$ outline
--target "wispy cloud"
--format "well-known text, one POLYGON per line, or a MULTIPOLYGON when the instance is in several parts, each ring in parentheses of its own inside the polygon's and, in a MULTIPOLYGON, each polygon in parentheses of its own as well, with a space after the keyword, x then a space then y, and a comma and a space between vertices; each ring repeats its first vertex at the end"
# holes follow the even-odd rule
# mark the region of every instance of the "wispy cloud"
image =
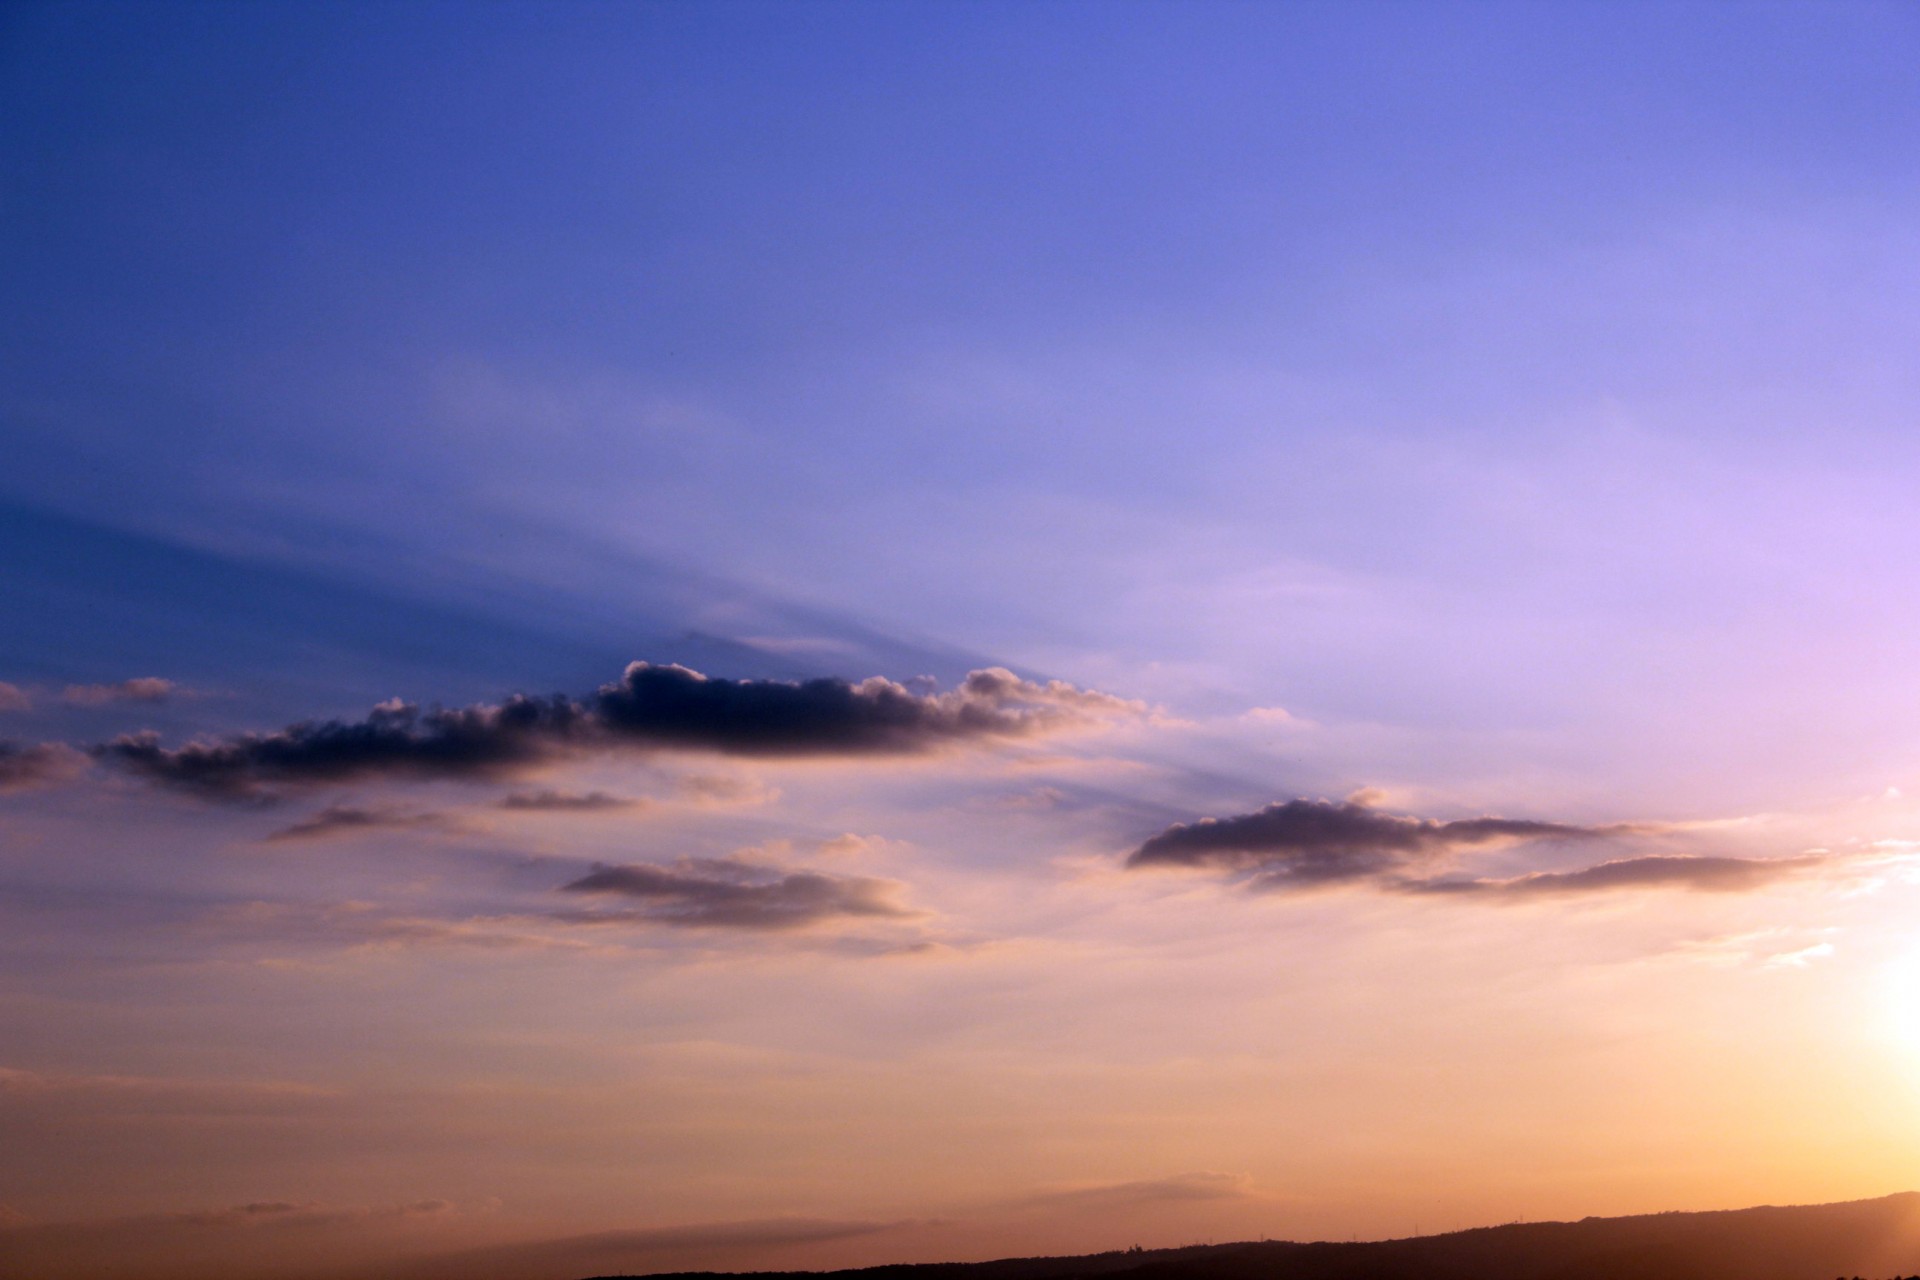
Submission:
POLYGON ((391 809, 331 805, 308 817, 263 838, 268 843, 313 841, 385 831, 420 830, 446 830, 456 825, 447 815, 431 812, 413 812, 391 809))
POLYGON ((548 916, 436 916, 395 912, 364 902, 303 903, 258 901, 231 904, 207 913, 196 922, 202 931, 280 946, 309 946, 375 952, 449 949, 473 952, 599 951, 604 949, 574 937, 554 937, 555 922, 548 916))
POLYGON ((1068 802, 1067 793, 1057 786, 1040 786, 1020 792, 978 797, 972 802, 973 807, 1014 812, 1048 812, 1058 809, 1068 802))
POLYGON ((501 1277, 505 1280, 562 1275, 602 1275, 638 1271, 656 1272, 737 1252, 840 1240, 900 1229, 912 1223, 787 1217, 774 1219, 616 1230, 551 1239, 482 1247, 404 1263, 387 1273, 409 1280, 463 1280, 475 1276, 501 1277))
POLYGON ((748 807, 770 803, 780 798, 781 792, 756 778, 730 776, 722 774, 689 774, 676 779, 674 790, 679 798, 695 805, 711 807, 748 807))
POLYGON ((790 930, 841 918, 911 918, 918 914, 897 901, 902 888, 896 881, 869 877, 833 875, 812 870, 772 867, 735 858, 682 859, 668 865, 642 864, 604 865, 561 887, 566 892, 632 900, 646 904, 638 911, 567 913, 563 918, 579 922, 640 921, 692 927, 724 927, 757 930, 790 930))
POLYGON ((1762 967, 1772 969, 1793 969, 1804 968, 1816 962, 1832 957, 1838 951, 1834 943, 1820 942, 1795 950, 1776 953, 1766 958, 1762 963, 1762 967))
POLYGON ((0 1247, 21 1275, 110 1275, 224 1277, 298 1276, 350 1280, 547 1280, 559 1276, 653 1273, 753 1262, 777 1251, 911 1228, 919 1222, 785 1217, 638 1227, 474 1245, 472 1224, 499 1212, 498 1200, 457 1201, 434 1197, 370 1205, 264 1198, 237 1204, 172 1212, 38 1222, 0 1208, 0 1247))
POLYGON ((31 695, 18 686, 7 682, 0 681, 0 712, 22 711, 29 710, 32 704, 31 695))
POLYGON ((888 679, 784 681, 710 678, 683 667, 633 663, 621 679, 584 698, 515 696, 500 704, 431 710, 398 701, 380 705, 363 720, 301 723, 276 731, 166 748, 152 734, 127 736, 95 749, 101 757, 152 781, 218 799, 259 799, 274 789, 374 778, 477 778, 509 775, 560 757, 609 750, 700 751, 762 757, 905 756, 970 743, 1014 739, 1145 712, 1141 705, 1060 682, 1030 682, 998 668, 975 671, 949 693, 918 693, 888 679))
POLYGON ((1150 1179, 1041 1190, 1000 1203, 999 1207, 1022 1211, 1046 1212, 1080 1210, 1118 1211, 1157 1204, 1246 1199, 1253 1194, 1251 1179, 1247 1175, 1205 1171, 1197 1171, 1150 1179))
POLYGON ((518 812, 544 812, 579 813, 629 810, 646 807, 648 802, 632 798, 615 796, 601 791, 574 793, 548 789, 511 793, 496 803, 498 808, 518 812))
POLYGON ((57 743, 22 745, 0 742, 0 793, 18 792, 69 781, 85 770, 88 762, 86 756, 70 747, 57 743))
MULTIPOLYGON (((367 1269, 391 1276, 393 1256, 418 1252, 422 1244, 447 1241, 443 1232, 475 1211, 444 1199, 428 1198, 372 1207, 264 1198, 221 1207, 142 1215, 42 1222, 0 1222, 0 1245, 19 1274, 232 1277, 302 1274, 336 1277, 364 1274, 360 1260, 385 1257, 386 1266, 367 1269), (289 1266, 288 1259, 312 1259, 316 1254, 330 1263, 317 1271, 306 1265, 289 1266)), ((489 1213, 496 1205, 484 1202, 476 1208, 489 1213)))
POLYGON ((156 703, 166 701, 182 692, 181 687, 173 681, 157 677, 139 677, 112 683, 67 685, 61 695, 62 701, 72 706, 97 707, 118 703, 156 703))
POLYGON ((458 1205, 444 1199, 429 1199, 375 1207, 329 1205, 311 1201, 261 1200, 217 1208, 86 1221, 36 1224, 22 1221, 15 1225, 16 1239, 95 1239, 120 1235, 154 1238, 165 1236, 170 1229, 186 1229, 197 1235, 213 1229, 250 1230, 262 1227, 302 1227, 346 1225, 384 1219, 448 1218, 460 1212, 458 1205))
POLYGON ((298 1081, 165 1077, 130 1075, 45 1072, 0 1066, 0 1106, 19 1105, 41 1111, 61 1105, 63 1100, 81 1100, 94 1109, 117 1107, 150 1116, 179 1114, 257 1116, 309 1111, 338 1097, 334 1091, 298 1081))
POLYGON ((1651 855, 1609 861, 1571 871, 1534 873, 1503 879, 1443 879, 1405 882, 1398 886, 1417 892, 1514 895, 1572 895, 1631 889, 1663 888, 1710 892, 1743 892, 1757 889, 1787 877, 1824 865, 1830 859, 1817 855, 1767 859, 1682 855, 1651 855))

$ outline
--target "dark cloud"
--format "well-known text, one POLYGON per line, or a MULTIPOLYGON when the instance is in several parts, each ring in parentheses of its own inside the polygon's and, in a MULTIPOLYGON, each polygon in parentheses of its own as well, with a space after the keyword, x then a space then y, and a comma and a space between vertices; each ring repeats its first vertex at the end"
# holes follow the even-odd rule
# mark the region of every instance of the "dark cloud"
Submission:
POLYGON ((1297 798, 1248 814, 1176 824, 1147 840, 1128 857, 1129 868, 1172 867, 1203 868, 1252 875, 1261 888, 1304 887, 1381 877, 1437 859, 1462 848, 1512 840, 1544 838, 1589 839, 1621 832, 1622 828, 1596 828, 1528 820, 1484 817, 1448 822, 1386 814, 1354 799, 1339 803, 1297 798))
POLYGON ((85 755, 63 744, 43 743, 31 746, 0 742, 0 793, 18 792, 69 781, 83 771, 88 763, 85 755))
POLYGON ((1451 879, 1411 882, 1401 887, 1418 892, 1518 895, 1576 894, 1640 888, 1666 888, 1714 892, 1746 892, 1823 864, 1827 859, 1817 856, 1764 859, 1677 855, 1653 855, 1609 861, 1573 871, 1536 873, 1508 879, 1451 879))
POLYGON ((73 684, 66 686, 61 699, 69 705, 95 707, 124 702, 153 703, 165 701, 180 692, 180 688, 175 682, 157 677, 139 677, 108 684, 73 684))
POLYGON ((585 698, 517 696, 497 705, 425 710, 398 701, 379 706, 364 720, 301 723, 279 731, 165 748, 151 735, 127 736, 95 749, 97 754, 139 775, 214 798, 257 799, 274 789, 375 777, 460 778, 506 776, 568 754, 615 749, 696 750, 765 757, 906 755, 969 742, 1016 738, 1139 712, 1139 705, 1060 682, 1034 683, 997 668, 972 672, 955 691, 923 694, 886 679, 783 681, 710 678, 683 667, 633 663, 620 679, 585 698))
POLYGON ((1494 896, 1563 895, 1657 888, 1727 892, 1750 891, 1827 861, 1817 856, 1771 859, 1669 854, 1620 858, 1569 871, 1544 871, 1507 878, 1433 876, 1437 864, 1462 851, 1499 842, 1534 840, 1588 840, 1647 834, 1658 828, 1629 825, 1589 826, 1489 817, 1444 822, 1385 813, 1370 807, 1362 796, 1339 803, 1298 799, 1239 816, 1174 825, 1143 843, 1128 859, 1128 867, 1197 867, 1240 877, 1254 890, 1281 890, 1350 883, 1409 893, 1494 896))
POLYGON ((1024 680, 1001 668, 972 671, 955 691, 923 694, 877 676, 855 684, 841 679, 818 679, 797 683, 711 679, 681 667, 634 663, 619 683, 601 688, 591 705, 611 732, 663 746, 717 750, 743 755, 782 756, 913 753, 964 740, 1016 737, 1140 710, 1135 704, 1056 681, 1043 684, 1024 680))
POLYGON ((507 795, 498 802, 499 808, 515 811, 546 812, 591 812, 628 809, 643 807, 644 801, 614 796, 603 792, 571 793, 548 789, 528 792, 518 792, 507 795))
POLYGON ((265 842, 292 842, 324 839, 387 830, 444 829, 451 825, 449 819, 438 813, 415 813, 386 809, 370 809, 333 805, 325 808, 305 819, 265 837, 265 842))
POLYGON ((301 723, 271 734, 253 734, 165 749, 153 734, 127 735, 95 750, 103 758, 148 779, 220 799, 258 799, 271 787, 333 783, 373 777, 418 778, 494 776, 546 760, 591 736, 590 717, 580 705, 563 698, 514 697, 496 706, 426 710, 396 701, 380 705, 364 721, 301 723))
POLYGON ((583 924, 633 920, 693 927, 725 927, 766 930, 794 929, 833 919, 855 917, 906 918, 918 914, 897 903, 898 883, 869 877, 836 876, 805 869, 788 869, 729 859, 683 859, 668 865, 636 864, 598 866, 589 874, 562 887, 565 892, 612 896, 646 903, 639 911, 566 913, 562 918, 583 924))

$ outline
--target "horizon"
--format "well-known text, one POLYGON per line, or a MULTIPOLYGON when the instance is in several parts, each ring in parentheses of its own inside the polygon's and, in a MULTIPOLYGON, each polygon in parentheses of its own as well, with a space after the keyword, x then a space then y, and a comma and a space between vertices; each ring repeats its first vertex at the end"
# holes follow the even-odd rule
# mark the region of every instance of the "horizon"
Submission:
POLYGON ((1920 443, 1920 11, 1902 3, 923 3, 24 0, 0 20, 0 835, 0 1246, 32 1280, 356 1280, 469 1258, 492 1280, 568 1275, 552 1247, 591 1239, 615 1270, 792 1270, 1089 1252, 1194 1239, 1384 1239, 1512 1222, 1853 1201, 1920 1183, 1920 443))

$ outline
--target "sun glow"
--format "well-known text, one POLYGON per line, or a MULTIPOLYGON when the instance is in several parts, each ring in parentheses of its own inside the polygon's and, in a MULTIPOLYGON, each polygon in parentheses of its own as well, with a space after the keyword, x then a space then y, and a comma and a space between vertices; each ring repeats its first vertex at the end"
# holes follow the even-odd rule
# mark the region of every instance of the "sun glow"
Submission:
POLYGON ((1880 1002, 1884 1011, 1885 1025, 1892 1039, 1905 1050, 1920 1052, 1920 951, 1908 951, 1887 964, 1882 971, 1880 986, 1880 1002))

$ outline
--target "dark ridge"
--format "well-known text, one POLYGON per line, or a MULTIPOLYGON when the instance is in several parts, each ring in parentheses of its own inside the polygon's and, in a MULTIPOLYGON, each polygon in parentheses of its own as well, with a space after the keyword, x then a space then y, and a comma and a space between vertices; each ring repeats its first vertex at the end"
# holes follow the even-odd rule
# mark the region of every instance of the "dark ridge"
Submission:
POLYGON ((1142 1271, 1153 1262, 1193 1259, 1222 1251, 1259 1246, 1231 1245, 1197 1245, 1155 1250, 1119 1250, 1080 1256, 1021 1258, 972 1263, 927 1263, 891 1264, 829 1272, 678 1272, 598 1277, 591 1280, 817 1280, 822 1277, 859 1277, 863 1280, 1061 1280, 1065 1278, 1102 1276, 1142 1271))
POLYGON ((902 1264, 830 1272, 660 1273, 653 1280, 729 1280, 741 1274, 763 1280, 841 1277, 863 1280, 1062 1280, 1123 1275, 1132 1280, 1836 1280, 1887 1280, 1920 1272, 1920 1193, 1906 1192, 1878 1199, 1815 1206, 1773 1207, 1503 1225, 1430 1236, 1362 1243, 1257 1242, 972 1263, 902 1264))

